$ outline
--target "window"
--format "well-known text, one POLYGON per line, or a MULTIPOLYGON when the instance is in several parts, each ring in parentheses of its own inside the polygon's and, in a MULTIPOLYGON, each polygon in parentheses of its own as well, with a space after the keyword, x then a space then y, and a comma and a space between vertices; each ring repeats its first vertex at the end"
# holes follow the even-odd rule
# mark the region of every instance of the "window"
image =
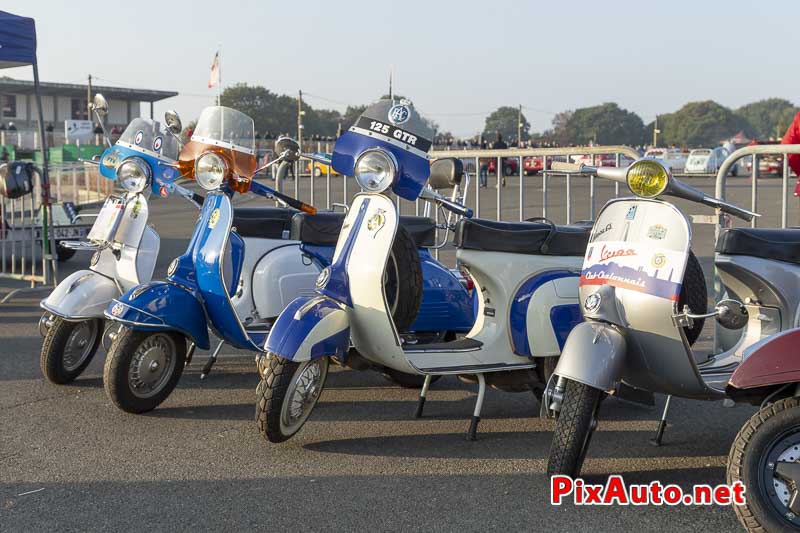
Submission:
POLYGON ((0 105, 2 105, 2 116, 16 118, 17 116, 17 100, 16 95, 0 95, 0 105))
POLYGON ((71 119, 76 120, 88 120, 88 116, 87 101, 85 98, 71 98, 71 119))

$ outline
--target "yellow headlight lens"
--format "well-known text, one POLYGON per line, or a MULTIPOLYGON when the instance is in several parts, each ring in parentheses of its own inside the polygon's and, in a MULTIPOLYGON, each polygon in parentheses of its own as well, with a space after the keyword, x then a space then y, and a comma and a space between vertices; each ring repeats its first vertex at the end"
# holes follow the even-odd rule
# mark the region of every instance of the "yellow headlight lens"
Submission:
POLYGON ((646 198, 653 198, 663 193, 669 182, 669 173, 663 165, 656 161, 652 160, 640 160, 630 166, 627 175, 627 183, 630 190, 635 195, 646 198))

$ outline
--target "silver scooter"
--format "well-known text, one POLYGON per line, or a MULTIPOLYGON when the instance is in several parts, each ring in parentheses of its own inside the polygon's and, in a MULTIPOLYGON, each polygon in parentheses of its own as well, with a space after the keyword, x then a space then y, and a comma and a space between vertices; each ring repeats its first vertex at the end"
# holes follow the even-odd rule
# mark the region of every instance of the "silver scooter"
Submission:
POLYGON ((748 504, 733 506, 743 525, 753 531, 776 531, 800 528, 800 384, 800 360, 797 356, 800 319, 800 229, 727 228, 717 243, 715 263, 728 292, 743 297, 744 303, 729 299, 721 300, 711 312, 706 312, 706 288, 701 269, 690 249, 692 234, 688 217, 662 197, 672 196, 716 208, 722 218, 731 215, 749 221, 758 215, 708 195, 672 177, 669 171, 656 160, 642 159, 624 169, 558 165, 558 169, 599 176, 625 183, 636 197, 608 201, 597 218, 581 272, 580 299, 585 320, 571 332, 544 395, 543 414, 557 418, 547 473, 578 476, 597 422, 600 400, 626 386, 669 396, 654 443, 660 444, 671 396, 708 400, 722 400, 760 405, 762 409, 748 421, 731 450, 728 468, 728 482, 743 482, 748 504), (737 345, 719 354, 705 355, 693 351, 691 345, 707 318, 715 318, 723 328, 743 331, 737 345), (693 297, 687 302, 680 302, 680 294, 686 287, 693 297))

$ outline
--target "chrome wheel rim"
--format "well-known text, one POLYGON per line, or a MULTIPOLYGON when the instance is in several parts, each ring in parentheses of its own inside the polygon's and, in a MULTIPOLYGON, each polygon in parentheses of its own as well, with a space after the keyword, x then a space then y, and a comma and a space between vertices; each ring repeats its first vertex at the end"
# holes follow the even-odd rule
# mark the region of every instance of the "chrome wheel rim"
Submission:
POLYGON ((176 364, 176 347, 172 338, 168 335, 162 333, 149 336, 138 346, 131 360, 128 371, 128 381, 132 395, 140 398, 149 398, 159 393, 169 381, 176 364))
POLYGON ((64 345, 63 358, 63 368, 68 372, 76 371, 87 359, 91 354, 94 347, 95 339, 98 332, 97 324, 95 320, 76 322, 74 327, 70 333, 64 345))
POLYGON ((800 525, 800 513, 792 512, 791 503, 800 489, 798 485, 798 474, 800 459, 800 432, 796 427, 783 432, 772 440, 760 462, 760 473, 759 487, 762 493, 771 504, 779 516, 796 527, 800 525))
POLYGON ((280 420, 281 430, 284 435, 292 435, 300 429, 310 415, 321 394, 328 371, 328 357, 323 357, 312 361, 304 362, 296 369, 286 393, 282 407, 280 420))

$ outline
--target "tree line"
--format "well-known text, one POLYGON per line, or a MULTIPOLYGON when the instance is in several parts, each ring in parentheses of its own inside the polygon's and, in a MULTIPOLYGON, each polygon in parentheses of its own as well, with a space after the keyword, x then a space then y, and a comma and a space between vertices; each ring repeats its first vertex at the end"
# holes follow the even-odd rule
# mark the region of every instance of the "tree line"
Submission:
MULTIPOLYGON (((486 117, 482 135, 491 141, 498 132, 507 139, 516 142, 517 133, 521 131, 523 141, 544 142, 562 145, 585 145, 591 143, 607 145, 648 145, 652 140, 656 121, 646 124, 637 114, 622 108, 617 103, 604 103, 599 105, 561 112, 555 115, 550 128, 540 133, 530 134, 531 124, 518 107, 502 106, 486 117)), ((673 113, 658 114, 657 123, 659 144, 685 147, 712 146, 741 132, 751 139, 780 138, 800 109, 786 99, 770 98, 731 109, 710 100, 688 103, 673 113)), ((256 130, 262 137, 275 136, 285 133, 296 135, 298 102, 296 97, 276 94, 261 86, 253 86, 242 83, 225 88, 221 96, 222 104, 242 111, 254 119, 256 130)), ((333 137, 353 124, 367 106, 348 106, 344 112, 327 109, 317 109, 303 101, 304 137, 333 137)), ((440 132, 440 137, 447 138, 453 135, 440 132)), ((431 121, 432 128, 438 131, 438 125, 431 121)))

